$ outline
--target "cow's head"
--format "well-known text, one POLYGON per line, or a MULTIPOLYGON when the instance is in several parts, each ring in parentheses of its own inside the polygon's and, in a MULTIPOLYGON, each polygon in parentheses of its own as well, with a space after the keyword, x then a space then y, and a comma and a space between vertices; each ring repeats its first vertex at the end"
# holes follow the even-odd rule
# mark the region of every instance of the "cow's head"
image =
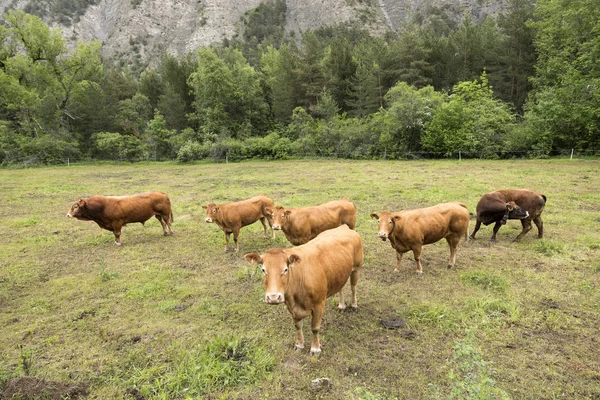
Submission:
POLYGON ((401 217, 397 215, 393 215, 387 211, 382 211, 380 215, 374 213, 370 214, 371 218, 378 220, 378 236, 384 241, 391 235, 395 228, 396 223, 401 217))
POLYGON ((288 255, 283 249, 270 249, 262 255, 255 253, 249 253, 243 256, 245 260, 254 265, 261 265, 264 278, 265 292, 265 303, 274 305, 283 303, 285 300, 285 294, 289 281, 293 266, 300 261, 300 257, 295 254, 288 255))
POLYGON ((274 208, 267 207, 266 212, 271 216, 272 222, 272 229, 277 230, 281 230, 282 225, 285 223, 285 219, 289 217, 292 213, 292 211, 288 210, 281 206, 277 206, 274 208))
POLYGON ((529 215, 528 211, 518 206, 514 201, 511 201, 506 203, 506 209, 507 211, 508 219, 524 219, 528 217, 529 215))
POLYGON ((80 198, 80 199, 74 202, 66 215, 68 217, 74 217, 78 219, 85 219, 85 217, 86 201, 82 198, 80 198))
POLYGON ((205 222, 208 223, 212 223, 215 219, 219 210, 219 208, 215 203, 211 203, 207 205, 209 206, 202 206, 202 208, 206 211, 206 215, 205 222))

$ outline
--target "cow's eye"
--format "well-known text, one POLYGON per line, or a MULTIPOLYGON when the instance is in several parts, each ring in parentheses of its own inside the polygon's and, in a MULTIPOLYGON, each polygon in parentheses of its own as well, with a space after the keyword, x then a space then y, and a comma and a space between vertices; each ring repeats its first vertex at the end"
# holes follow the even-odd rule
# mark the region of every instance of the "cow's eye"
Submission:
POLYGON ((265 267, 263 265, 262 270, 263 274, 266 275, 267 275, 267 271, 265 267))
POLYGON ((283 269, 282 274, 283 275, 284 275, 288 272, 288 268, 287 266, 283 269))
POLYGON ((392 221, 389 221, 389 224, 392 224, 392 221))

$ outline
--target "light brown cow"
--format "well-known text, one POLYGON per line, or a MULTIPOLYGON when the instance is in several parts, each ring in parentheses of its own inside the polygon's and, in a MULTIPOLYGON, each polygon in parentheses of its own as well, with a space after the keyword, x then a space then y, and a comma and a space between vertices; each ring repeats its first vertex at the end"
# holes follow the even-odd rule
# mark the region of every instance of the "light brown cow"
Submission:
POLYGON ((353 203, 347 200, 337 200, 316 206, 312 207, 294 208, 287 209, 280 206, 273 208, 268 208, 267 211, 273 221, 272 224, 274 230, 282 230, 289 241, 294 245, 299 245, 304 244, 311 240, 325 230, 332 229, 345 224, 351 229, 355 228, 357 210, 353 203))
POLYGON ((325 231, 306 244, 290 249, 269 249, 265 254, 249 253, 243 257, 250 263, 262 265, 266 293, 265 298, 266 303, 273 305, 285 303, 294 320, 296 331, 296 349, 304 349, 304 338, 302 330, 302 320, 312 313, 311 325, 313 336, 310 353, 315 355, 321 352, 318 334, 327 299, 339 292, 339 309, 343 311, 346 307, 342 289, 350 277, 352 296, 351 308, 357 309, 356 287, 364 257, 360 235, 344 225, 337 228, 325 231))
POLYGON ((173 216, 170 200, 164 192, 149 192, 130 196, 94 196, 87 198, 82 198, 72 204, 67 216, 76 218, 80 220, 90 220, 95 222, 102 228, 113 232, 115 237, 115 245, 120 245, 121 227, 127 224, 139 222, 143 224, 149 219, 154 216, 160 221, 165 237, 168 229, 171 234, 175 233, 172 228, 173 216))
MULTIPOLYGON (((225 234, 226 238, 226 246, 225 251, 230 250, 230 236, 233 232, 236 253, 239 250, 238 239, 240 229, 257 221, 260 220, 264 228, 264 235, 268 238, 267 229, 267 222, 271 227, 271 222, 266 211, 266 207, 273 207, 274 203, 272 199, 264 195, 260 195, 247 200, 218 205, 211 203, 207 206, 201 206, 206 212, 205 223, 216 223, 225 234)), ((271 228, 273 239, 275 236, 272 227, 271 228)))
POLYGON ((372 213, 371 217, 378 220, 379 224, 378 236, 384 241, 389 238, 392 246, 396 251, 397 262, 395 270, 399 270, 403 253, 412 250, 417 264, 417 273, 422 274, 421 251, 423 245, 434 243, 445 238, 450 246, 450 260, 448 268, 454 267, 457 248, 462 237, 467 238, 468 226, 470 216, 465 204, 458 202, 455 203, 443 203, 432 207, 394 212, 383 211, 380 215, 372 213))
POLYGON ((497 231, 510 219, 520 219, 522 224, 522 231, 513 241, 518 241, 528 232, 532 229, 532 221, 536 224, 538 231, 538 238, 543 238, 543 222, 541 218, 547 199, 545 195, 530 190, 522 189, 510 189, 490 192, 482 196, 476 207, 477 220, 476 225, 470 237, 473 240, 482 223, 487 226, 492 223, 495 223, 492 236, 490 242, 495 244, 497 231))

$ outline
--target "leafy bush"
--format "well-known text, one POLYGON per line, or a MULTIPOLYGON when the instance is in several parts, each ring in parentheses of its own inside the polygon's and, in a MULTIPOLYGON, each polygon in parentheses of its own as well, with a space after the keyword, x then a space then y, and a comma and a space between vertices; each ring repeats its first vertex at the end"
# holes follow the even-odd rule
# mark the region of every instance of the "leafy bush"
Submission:
POLYGON ((72 160, 80 158, 80 152, 77 144, 75 141, 64 139, 47 134, 36 138, 28 138, 22 137, 19 141, 21 162, 35 164, 55 164, 66 163, 68 159, 72 160))
POLYGON ((92 151, 95 156, 102 159, 115 160, 137 161, 147 159, 148 155, 148 150, 140 138, 133 136, 110 132, 101 132, 92 135, 93 146, 92 151))
POLYGON ((189 162, 195 160, 199 160, 207 157, 210 153, 210 145, 203 145, 195 141, 190 140, 185 143, 179 150, 177 157, 177 161, 182 162, 189 162))

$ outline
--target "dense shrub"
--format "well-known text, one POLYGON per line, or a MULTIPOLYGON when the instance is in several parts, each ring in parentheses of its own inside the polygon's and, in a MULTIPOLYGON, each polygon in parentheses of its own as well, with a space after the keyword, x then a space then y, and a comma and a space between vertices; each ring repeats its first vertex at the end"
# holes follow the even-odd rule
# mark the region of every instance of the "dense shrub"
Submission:
POLYGON ((93 147, 93 155, 101 159, 132 161, 138 161, 147 159, 149 153, 146 144, 140 138, 133 136, 110 132, 102 132, 92 135, 93 147))
POLYGON ((206 145, 203 145, 195 141, 190 140, 185 143, 179 150, 177 157, 177 161, 182 162, 188 162, 205 158, 210 155, 210 144, 206 145))

